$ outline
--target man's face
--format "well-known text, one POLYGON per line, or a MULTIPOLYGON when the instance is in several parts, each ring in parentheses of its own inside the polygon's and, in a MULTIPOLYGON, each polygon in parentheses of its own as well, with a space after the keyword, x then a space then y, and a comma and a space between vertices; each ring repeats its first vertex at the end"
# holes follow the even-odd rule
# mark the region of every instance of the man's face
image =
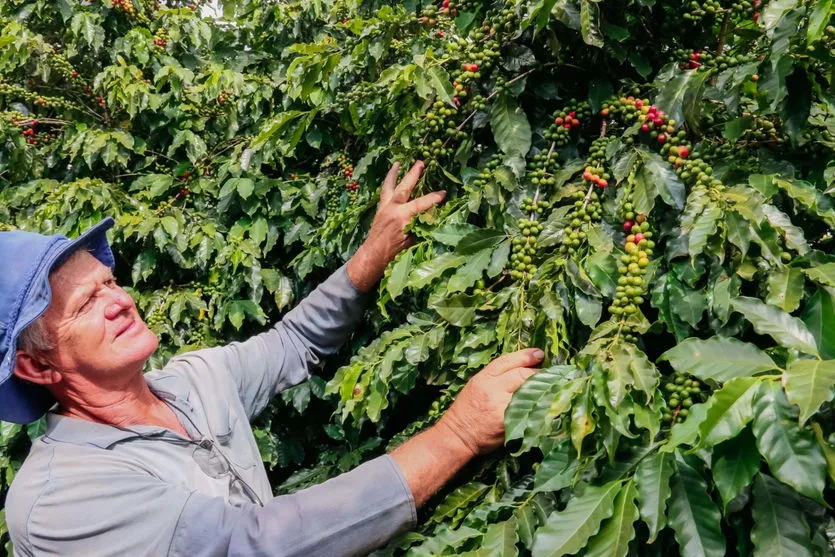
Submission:
POLYGON ((140 372, 145 362, 158 347, 158 339, 142 320, 130 295, 116 284, 110 269, 87 252, 78 252, 52 273, 49 280, 52 292, 52 301, 44 316, 49 333, 55 345, 48 358, 55 368, 63 374, 79 374, 92 381, 111 381, 140 372))

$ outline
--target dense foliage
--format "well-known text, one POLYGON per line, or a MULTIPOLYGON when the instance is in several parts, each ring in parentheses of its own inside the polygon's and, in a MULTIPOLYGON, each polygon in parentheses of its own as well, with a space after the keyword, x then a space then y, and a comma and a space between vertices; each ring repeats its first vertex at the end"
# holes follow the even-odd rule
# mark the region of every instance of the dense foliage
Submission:
MULTIPOLYGON (((346 0, 280 3, 249 0, 221 2, 222 15, 186 2, 136 0, 5 0, 0 7, 0 225, 75 235, 106 214, 119 219, 112 237, 120 275, 163 344, 149 366, 160 366, 173 354, 238 339, 261 330, 348 258, 367 230, 382 177, 392 161, 428 161, 418 191, 448 190, 447 202, 412 225, 419 240, 390 266, 362 325, 346 348, 311 382, 288 390, 257 423, 256 436, 279 493, 292 491, 347 470, 434 422, 470 376, 500 353, 534 345, 546 350, 546 367, 521 387, 506 414, 507 450, 473 463, 423 514, 418 529, 393 542, 382 554, 558 555, 829 555, 835 545, 832 483, 835 479, 835 256, 831 255, 835 181, 835 20, 831 0, 523 0, 500 3, 454 0, 431 4, 346 0)), ((43 425, 0 424, 0 494, 43 425)))

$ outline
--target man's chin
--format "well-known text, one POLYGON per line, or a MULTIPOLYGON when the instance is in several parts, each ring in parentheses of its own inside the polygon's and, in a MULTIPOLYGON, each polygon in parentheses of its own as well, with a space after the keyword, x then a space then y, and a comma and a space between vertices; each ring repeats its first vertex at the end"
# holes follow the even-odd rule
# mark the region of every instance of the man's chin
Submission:
POLYGON ((129 350, 136 353, 136 359, 146 360, 151 357, 156 350, 159 344, 159 339, 143 321, 134 325, 140 329, 131 334, 125 335, 125 337, 117 339, 123 342, 122 347, 129 346, 129 350))

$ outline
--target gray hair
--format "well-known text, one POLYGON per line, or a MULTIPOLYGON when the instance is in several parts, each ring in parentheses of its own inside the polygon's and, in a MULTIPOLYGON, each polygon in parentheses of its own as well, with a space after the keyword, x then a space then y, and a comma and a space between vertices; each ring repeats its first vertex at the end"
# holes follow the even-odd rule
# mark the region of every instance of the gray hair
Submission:
MULTIPOLYGON (((51 337, 43 315, 41 315, 24 329, 18 337, 17 344, 18 349, 31 355, 38 354, 42 354, 55 348, 55 344, 51 337)), ((82 252, 91 250, 82 248, 75 251, 70 255, 66 259, 62 264, 67 262, 79 256, 82 252)), ((50 270, 50 277, 61 266, 59 265, 50 270)))
POLYGON ((28 325, 21 333, 17 342, 17 348, 29 354, 35 354, 47 352, 55 347, 51 339, 43 316, 40 316, 33 322, 28 325))

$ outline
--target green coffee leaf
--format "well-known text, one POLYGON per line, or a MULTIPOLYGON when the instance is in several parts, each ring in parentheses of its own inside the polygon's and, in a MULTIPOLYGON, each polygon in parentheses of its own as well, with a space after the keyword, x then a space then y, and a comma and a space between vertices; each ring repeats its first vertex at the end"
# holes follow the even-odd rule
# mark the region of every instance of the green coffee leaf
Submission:
POLYGON ((779 308, 786 312, 791 313, 797 309, 803 296, 804 281, 802 269, 793 267, 785 267, 775 270, 768 276, 768 295, 765 302, 779 308))
POLYGON ((737 436, 753 418, 752 404, 754 396, 758 391, 761 379, 749 377, 738 377, 728 381, 718 390, 713 393, 706 403, 707 409, 706 419, 699 425, 700 447, 710 447, 737 436))
POLYGON ((500 150, 509 156, 519 156, 524 157, 530 149, 532 136, 531 127, 526 115, 513 98, 506 94, 501 94, 493 104, 491 115, 491 125, 496 143, 500 150))
POLYGON ((698 471, 682 460, 677 460, 677 474, 674 479, 668 516, 669 524, 673 529, 681 555, 704 557, 724 557, 726 548, 726 542, 721 529, 721 514, 719 509, 711 498, 707 483, 698 471))
POLYGON ((797 413, 789 403, 779 382, 767 381, 762 383, 754 402, 754 417, 752 429, 757 442, 758 449, 765 459, 773 475, 781 481, 793 487, 802 494, 822 503, 822 494, 825 486, 826 464, 823 454, 811 431, 800 427, 797 422, 797 413))
POLYGON ((472 255, 487 249, 491 249, 508 237, 505 233, 501 231, 493 229, 478 229, 464 236, 456 246, 456 253, 463 255, 472 255))
POLYGON ((612 517, 607 520, 599 532, 589 540, 585 555, 589 557, 625 557, 629 550, 629 544, 636 534, 633 524, 639 518, 639 513, 635 503, 637 493, 634 481, 629 481, 618 494, 614 502, 614 511, 612 517))
POLYGON ((803 425, 820 407, 824 403, 832 400, 835 395, 835 360, 799 359, 789 364, 784 373, 784 381, 786 393, 789 402, 798 406, 800 410, 800 424, 803 425))
POLYGON ((714 482, 721 497, 725 508, 743 489, 749 485, 760 469, 761 463, 761 457, 757 449, 755 440, 749 428, 745 428, 739 435, 714 447, 712 472, 714 482))
POLYGON ((800 317, 814 338, 822 359, 835 359, 835 290, 827 287, 821 287, 809 299, 800 317))
POLYGON ((467 557, 515 557, 519 554, 516 545, 519 540, 519 536, 517 532, 517 523, 515 518, 512 517, 508 520, 488 526, 480 544, 480 548, 474 551, 464 553, 463 555, 467 557))
POLYGON ((760 473, 754 481, 752 514, 754 525, 751 531, 751 539, 754 545, 754 555, 758 557, 812 557, 811 535, 803 512, 799 512, 801 505, 795 492, 787 486, 768 476, 760 473))
POLYGON ((635 472, 635 477, 641 518, 646 524, 649 530, 649 544, 655 540, 659 532, 665 528, 667 522, 666 515, 667 502, 671 494, 670 479, 674 471, 673 458, 669 453, 654 453, 640 462, 635 472))
POLYGON ((622 486, 621 481, 613 481, 599 487, 587 486, 581 495, 573 497, 564 510, 552 513, 545 524, 536 532, 531 552, 533 557, 557 557, 574 554, 586 546, 590 538, 598 532, 602 521, 612 516, 614 509, 614 501, 622 486))
POLYGON ((714 337, 706 340, 690 338, 664 353, 659 359, 669 361, 670 365, 677 371, 695 376, 701 379, 725 382, 737 377, 749 377, 767 371, 776 369, 776 365, 766 353, 761 351, 751 344, 742 342, 732 338, 714 337))
POLYGON ((475 318, 476 312, 478 307, 482 301, 481 297, 461 293, 449 297, 439 302, 432 306, 442 318, 452 325, 458 327, 464 327, 470 325, 475 318))
POLYGON ((753 326, 757 333, 771 336, 777 343, 790 348, 794 348, 802 352, 813 355, 819 355, 814 338, 802 321, 775 307, 766 305, 758 299, 749 297, 737 297, 731 301, 732 308, 743 315, 753 326))
POLYGON ((826 264, 820 265, 803 271, 810 279, 825 286, 835 287, 835 263, 828 263, 826 264))

